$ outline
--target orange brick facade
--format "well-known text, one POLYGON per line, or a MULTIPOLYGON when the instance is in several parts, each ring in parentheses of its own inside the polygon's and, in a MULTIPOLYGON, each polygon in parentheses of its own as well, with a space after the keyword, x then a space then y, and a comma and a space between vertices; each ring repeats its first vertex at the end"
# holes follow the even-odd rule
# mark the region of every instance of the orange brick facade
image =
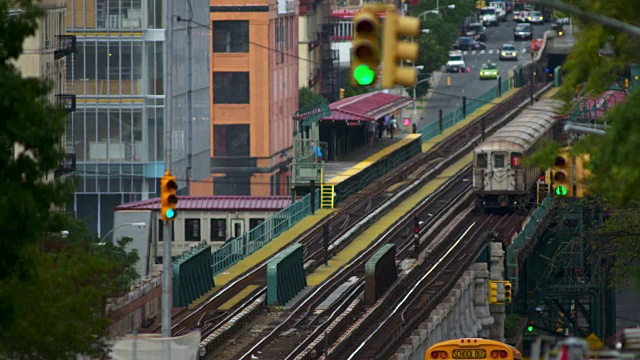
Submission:
POLYGON ((298 19, 295 1, 289 0, 284 4, 271 0, 256 1, 248 5, 245 0, 212 0, 210 16, 211 22, 211 169, 212 175, 206 180, 192 183, 191 195, 284 195, 288 193, 289 166, 292 155, 292 139, 294 127, 292 116, 298 107, 298 19))

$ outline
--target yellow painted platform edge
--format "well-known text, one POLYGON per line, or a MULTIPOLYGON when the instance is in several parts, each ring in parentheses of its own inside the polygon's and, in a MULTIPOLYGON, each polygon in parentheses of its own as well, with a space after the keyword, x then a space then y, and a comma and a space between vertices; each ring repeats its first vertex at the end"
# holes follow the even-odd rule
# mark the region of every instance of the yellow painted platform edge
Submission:
POLYGON ((379 161, 382 158, 394 152, 404 146, 410 143, 422 135, 419 134, 409 134, 399 141, 384 148, 345 171, 337 175, 325 183, 330 184, 338 184, 348 177, 350 177, 358 173, 379 161))
POLYGON ((449 166, 441 171, 437 177, 421 186, 413 195, 394 206, 394 208, 379 218, 363 232, 357 236, 347 245, 330 259, 328 267, 322 266, 317 267, 313 272, 307 275, 307 286, 316 286, 322 283, 330 276, 355 257, 374 242, 378 235, 368 235, 369 230, 378 230, 380 233, 385 231, 395 223, 396 219, 389 219, 395 213, 401 211, 400 217, 404 217, 416 205, 439 189, 447 180, 473 161, 473 151, 469 152, 449 166), (385 220, 389 223, 386 227, 382 227, 385 220), (370 240, 365 238, 370 236, 370 240))
POLYGON ((452 134, 476 119, 501 102, 512 96, 522 88, 512 88, 499 97, 495 99, 491 102, 484 105, 472 113, 465 119, 458 122, 452 126, 446 129, 440 134, 423 143, 422 146, 422 151, 427 152, 434 146, 443 140, 447 138, 452 134))
POLYGON ((549 99, 553 97, 560 91, 560 87, 553 87, 542 95, 539 99, 544 100, 549 99))
POLYGON ((218 310, 229 310, 243 299, 245 298, 259 287, 258 285, 247 285, 243 290, 239 291, 236 295, 220 306, 219 305, 218 310))

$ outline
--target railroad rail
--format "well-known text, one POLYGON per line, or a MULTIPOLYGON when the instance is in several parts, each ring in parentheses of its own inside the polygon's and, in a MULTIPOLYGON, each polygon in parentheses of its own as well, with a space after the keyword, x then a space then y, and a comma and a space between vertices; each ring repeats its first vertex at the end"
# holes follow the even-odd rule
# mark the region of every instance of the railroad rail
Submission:
POLYGON ((334 360, 359 358, 374 359, 388 359, 419 324, 424 321, 453 288, 462 274, 474 261, 488 233, 522 220, 518 215, 496 215, 480 214, 474 217, 465 216, 455 231, 436 247, 422 263, 417 266, 393 288, 387 296, 371 311, 367 313, 353 329, 340 340, 330 352, 329 357, 334 360))
MULTIPOLYGON (((323 226, 328 223, 330 238, 342 241, 331 244, 334 252, 363 231, 373 218, 369 216, 373 209, 390 209, 392 205, 385 205, 398 202, 411 195, 418 187, 437 176, 437 170, 452 163, 465 154, 475 141, 480 140, 480 133, 488 133, 500 127, 507 120, 499 121, 503 116, 512 114, 509 119, 516 115, 520 107, 530 94, 530 89, 524 87, 511 98, 491 109, 480 118, 437 145, 431 151, 416 156, 389 174, 382 177, 357 194, 350 196, 333 215, 322 221, 315 227, 302 234, 297 241, 305 245, 306 260, 321 260, 322 253, 323 226), (395 187, 395 190, 388 191, 394 183, 414 181, 407 187, 395 187)), ((213 333, 220 330, 223 325, 236 316, 247 306, 264 295, 267 260, 227 285, 194 310, 183 312, 174 324, 172 330, 174 335, 197 329, 201 330, 204 338, 213 333), (235 308, 225 312, 218 312, 217 308, 250 284, 260 285, 249 299, 235 308)), ((535 91, 539 93, 543 85, 537 83, 535 91)), ((385 212, 379 211, 377 216, 381 216, 385 212)))

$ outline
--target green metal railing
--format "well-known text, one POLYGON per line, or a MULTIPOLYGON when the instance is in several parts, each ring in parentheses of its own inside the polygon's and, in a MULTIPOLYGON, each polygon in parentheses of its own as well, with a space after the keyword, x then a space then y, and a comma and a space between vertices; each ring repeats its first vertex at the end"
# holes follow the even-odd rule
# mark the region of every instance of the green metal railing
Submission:
MULTIPOLYGON (((420 129, 419 132, 422 136, 423 142, 427 142, 439 134, 446 129, 454 125, 464 119, 463 106, 458 106, 451 112, 443 116, 442 121, 442 128, 440 128, 439 121, 435 121, 420 129)), ((483 106, 489 103, 500 96, 497 85, 484 93, 475 99, 467 99, 466 110, 466 115, 468 116, 483 106)), ((508 79, 506 79, 501 82, 502 95, 513 87, 513 83, 508 79)))
MULTIPOLYGON (((311 193, 296 201, 286 208, 273 215, 262 223, 239 237, 228 241, 212 253, 213 263, 212 267, 214 276, 224 271, 238 262, 261 248, 275 238, 296 224, 305 217, 311 214, 311 193)), ((320 189, 315 191, 315 210, 318 210, 320 206, 320 189)))
POLYGON ((536 209, 523 229, 511 243, 506 252, 507 275, 514 288, 514 293, 518 293, 518 259, 517 259, 519 251, 523 249, 524 247, 534 234, 539 225, 539 223, 547 214, 552 205, 554 198, 548 195, 536 209))

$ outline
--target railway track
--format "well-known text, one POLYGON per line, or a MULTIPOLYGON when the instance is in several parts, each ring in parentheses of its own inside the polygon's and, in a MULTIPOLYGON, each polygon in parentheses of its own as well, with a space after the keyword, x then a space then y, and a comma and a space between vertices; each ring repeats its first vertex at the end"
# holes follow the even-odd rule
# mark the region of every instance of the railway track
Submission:
MULTIPOLYGON (((471 186, 471 167, 467 166, 443 185, 432 195, 423 200, 416 208, 411 211, 411 216, 407 216, 405 221, 398 222, 382 234, 369 246, 356 257, 308 294, 303 302, 290 311, 287 318, 281 322, 268 334, 244 354, 241 358, 251 358, 251 355, 260 351, 260 357, 266 359, 293 359, 308 348, 316 338, 313 334, 324 334, 325 329, 342 313, 334 312, 324 320, 320 321, 315 311, 318 305, 323 301, 340 285, 350 278, 355 277, 359 279, 355 286, 359 289, 364 288, 364 265, 379 248, 388 243, 395 243, 401 254, 410 254, 409 248, 413 242, 413 216, 419 217, 423 216, 427 218, 424 228, 436 226, 437 220, 451 208, 460 203, 469 202, 471 186), (303 339, 300 343, 300 337, 282 337, 281 334, 290 329, 296 329, 303 339), (436 216, 426 217, 427 212, 436 216)), ((343 308, 355 300, 355 295, 345 297, 333 305, 337 308, 343 308)))
POLYGON ((522 220, 516 215, 496 215, 480 214, 476 216, 466 216, 445 241, 438 244, 425 261, 418 265, 391 290, 381 303, 363 317, 351 332, 343 336, 330 352, 328 358, 333 360, 348 359, 388 359, 419 324, 426 319, 429 315, 446 296, 454 286, 462 274, 474 261, 488 233, 522 220))
MULTIPOLYGON (((452 163, 459 158, 472 143, 479 140, 480 134, 483 130, 488 133, 500 126, 496 123, 500 117, 511 112, 526 99, 531 91, 524 87, 510 99, 496 106, 483 115, 484 120, 480 119, 460 130, 446 140, 436 145, 430 152, 418 155, 396 168, 393 172, 382 177, 360 192, 352 196, 332 215, 299 237, 297 241, 305 245, 306 256, 305 261, 312 260, 320 261, 323 256, 323 227, 327 224, 329 228, 329 238, 334 239, 344 239, 340 244, 331 244, 334 252, 364 230, 365 226, 356 226, 374 220, 369 215, 373 210, 383 208, 387 203, 400 201, 413 193, 404 187, 390 185, 405 182, 411 182, 414 188, 436 176, 436 170, 452 163), (449 156, 453 154, 459 155, 456 157, 449 156), (392 188, 396 190, 386 191, 392 188)), ((200 329, 204 338, 218 330, 232 318, 236 316, 249 304, 256 302, 265 292, 266 260, 227 285, 194 310, 180 312, 172 327, 173 336, 196 329, 200 329), (222 312, 215 310, 248 285, 258 285, 258 289, 245 302, 226 312, 222 312)), ((534 91, 539 91, 542 87, 539 83, 534 91)), ((378 216, 384 215, 381 211, 378 216)))

